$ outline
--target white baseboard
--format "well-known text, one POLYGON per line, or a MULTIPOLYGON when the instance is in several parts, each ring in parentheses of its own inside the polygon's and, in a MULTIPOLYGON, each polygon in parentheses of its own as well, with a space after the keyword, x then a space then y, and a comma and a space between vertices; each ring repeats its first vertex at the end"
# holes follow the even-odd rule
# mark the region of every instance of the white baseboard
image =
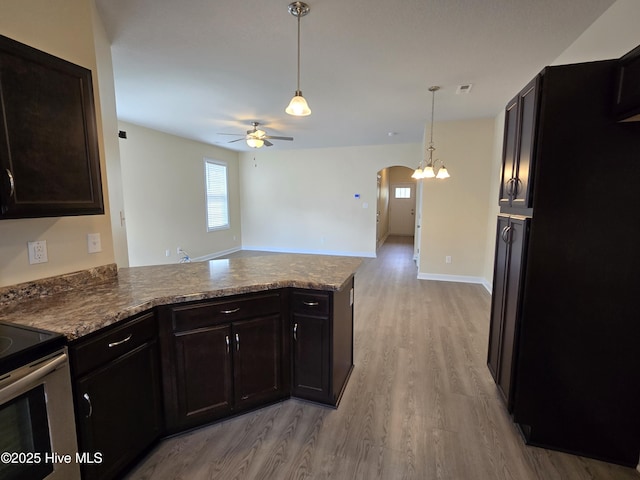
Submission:
POLYGON ((361 252, 341 251, 319 250, 294 249, 257 246, 244 246, 240 250, 260 251, 280 253, 307 254, 341 256, 358 257, 375 258, 376 256, 375 252, 361 252))
POLYGON ((226 255, 242 250, 242 247, 234 247, 234 248, 205 255, 203 256, 191 258, 191 262, 197 262, 210 260, 226 255))
POLYGON ((468 276, 456 275, 434 274, 424 273, 419 273, 417 278, 421 280, 431 280, 448 282, 465 283, 480 284, 487 288, 487 284, 486 280, 481 277, 468 276))

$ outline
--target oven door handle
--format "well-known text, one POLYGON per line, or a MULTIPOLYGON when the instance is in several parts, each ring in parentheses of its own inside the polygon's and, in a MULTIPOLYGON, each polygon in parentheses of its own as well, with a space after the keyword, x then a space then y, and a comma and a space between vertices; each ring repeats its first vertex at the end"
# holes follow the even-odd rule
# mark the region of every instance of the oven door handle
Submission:
POLYGON ((40 365, 37 369, 12 383, 0 389, 0 405, 14 398, 23 392, 39 384, 42 379, 55 370, 67 362, 67 354, 62 354, 47 362, 40 365))

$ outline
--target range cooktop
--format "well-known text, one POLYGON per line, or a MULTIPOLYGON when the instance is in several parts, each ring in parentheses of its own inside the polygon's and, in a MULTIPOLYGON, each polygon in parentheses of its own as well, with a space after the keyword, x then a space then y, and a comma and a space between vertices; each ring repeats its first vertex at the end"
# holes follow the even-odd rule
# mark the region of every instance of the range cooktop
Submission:
POLYGON ((19 367, 27 364, 47 355, 64 346, 66 342, 65 337, 61 334, 35 328, 4 322, 0 322, 0 376, 19 367))

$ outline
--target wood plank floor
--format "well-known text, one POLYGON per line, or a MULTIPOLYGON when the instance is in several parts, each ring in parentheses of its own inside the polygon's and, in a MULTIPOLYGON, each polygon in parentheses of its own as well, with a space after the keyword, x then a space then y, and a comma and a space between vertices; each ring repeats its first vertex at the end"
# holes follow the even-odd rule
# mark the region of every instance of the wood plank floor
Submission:
POLYGON ((635 470, 566 454, 525 446, 503 407, 486 365, 490 296, 482 286, 476 285, 417 280, 411 238, 391 237, 381 249, 376 259, 367 259, 356 275, 355 308, 355 368, 339 408, 335 410, 294 399, 163 441, 127 478, 131 480, 148 479, 249 479, 253 480, 312 479, 343 479, 568 480, 639 480, 640 476, 635 470))

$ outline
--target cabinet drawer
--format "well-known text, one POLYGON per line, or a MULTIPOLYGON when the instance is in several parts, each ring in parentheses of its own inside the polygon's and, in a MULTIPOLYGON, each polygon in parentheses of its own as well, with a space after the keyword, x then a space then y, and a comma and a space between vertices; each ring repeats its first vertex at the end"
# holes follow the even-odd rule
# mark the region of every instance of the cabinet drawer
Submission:
POLYGON ((193 305, 176 306, 171 309, 172 331, 177 332, 187 331, 223 323, 280 312, 280 294, 276 294, 262 295, 248 298, 242 297, 231 299, 227 298, 217 302, 209 302, 193 305))
POLYGON ((90 339, 70 346, 72 368, 75 376, 81 375, 132 350, 150 340, 156 335, 157 327, 154 312, 149 312, 137 318, 126 322, 122 325, 90 339))
POLYGON ((303 313, 315 315, 329 315, 330 292, 307 291, 300 290, 298 291, 294 291, 292 297, 292 308, 294 313, 303 313))

